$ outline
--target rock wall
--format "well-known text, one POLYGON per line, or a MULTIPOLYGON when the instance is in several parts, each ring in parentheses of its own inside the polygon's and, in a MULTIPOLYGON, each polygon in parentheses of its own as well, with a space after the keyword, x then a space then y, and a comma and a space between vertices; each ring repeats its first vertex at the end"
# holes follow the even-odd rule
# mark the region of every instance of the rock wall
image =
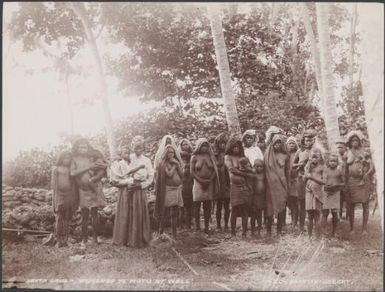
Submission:
MULTIPOLYGON (((13 188, 2 184, 2 222, 4 228, 20 229, 41 230, 53 232, 54 228, 55 218, 52 206, 52 190, 17 187, 13 188)), ((100 224, 99 235, 112 236, 113 225, 116 209, 116 203, 118 196, 118 189, 114 187, 104 187, 104 194, 108 205, 99 211, 99 220, 100 224)), ((71 234, 75 237, 80 237, 81 233, 81 214, 79 209, 74 215, 71 224, 71 234)), ((150 212, 151 218, 152 216, 155 198, 151 191, 148 198, 150 212)), ((154 228, 154 222, 152 224, 154 228)))

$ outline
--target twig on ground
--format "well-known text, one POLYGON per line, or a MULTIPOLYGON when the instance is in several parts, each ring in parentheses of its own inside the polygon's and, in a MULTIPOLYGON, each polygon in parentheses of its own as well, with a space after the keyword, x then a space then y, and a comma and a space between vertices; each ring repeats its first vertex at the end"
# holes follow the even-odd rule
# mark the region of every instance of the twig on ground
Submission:
POLYGON ((214 284, 228 291, 234 291, 236 290, 232 289, 225 285, 220 283, 218 283, 214 281, 215 282, 211 282, 214 284))
POLYGON ((174 252, 181 260, 193 273, 194 274, 198 276, 199 275, 192 267, 182 256, 174 247, 171 247, 171 248, 174 252))

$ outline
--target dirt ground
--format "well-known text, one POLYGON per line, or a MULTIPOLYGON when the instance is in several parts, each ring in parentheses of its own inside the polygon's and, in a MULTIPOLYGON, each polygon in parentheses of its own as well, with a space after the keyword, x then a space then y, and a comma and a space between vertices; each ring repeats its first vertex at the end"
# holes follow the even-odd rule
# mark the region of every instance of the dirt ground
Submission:
POLYGON ((155 237, 151 247, 143 249, 132 249, 124 247, 113 247, 110 239, 104 238, 99 246, 88 246, 84 254, 79 254, 76 244, 72 247, 59 249, 52 246, 43 246, 40 240, 16 242, 3 242, 3 287, 67 289, 150 290, 261 290, 272 291, 276 290, 359 291, 383 291, 383 239, 378 212, 369 218, 369 234, 365 236, 360 235, 361 221, 361 210, 356 210, 356 235, 349 237, 348 221, 340 221, 337 239, 331 239, 326 236, 322 239, 310 241, 305 233, 300 235, 289 223, 286 227, 286 233, 280 238, 274 237, 272 241, 252 239, 249 234, 247 240, 242 240, 238 229, 237 238, 230 238, 228 233, 214 231, 208 236, 195 232, 180 231, 178 240, 172 244, 166 237, 155 237))

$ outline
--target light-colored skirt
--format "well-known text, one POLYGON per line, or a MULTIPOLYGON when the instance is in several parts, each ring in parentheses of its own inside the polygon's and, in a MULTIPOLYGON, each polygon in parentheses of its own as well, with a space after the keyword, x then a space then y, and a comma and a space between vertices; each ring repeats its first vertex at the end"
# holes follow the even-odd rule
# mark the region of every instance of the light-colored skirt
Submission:
POLYGON ((182 187, 182 185, 180 186, 167 186, 166 184, 164 208, 176 206, 183 207, 182 187))
POLYGON ((323 206, 324 211, 325 210, 339 210, 340 208, 340 191, 336 191, 334 192, 325 192, 325 198, 323 206))
POLYGON ((325 196, 323 190, 323 186, 316 183, 310 180, 308 180, 306 184, 305 202, 305 206, 306 210, 316 210, 321 211, 323 208, 324 198, 325 196))
POLYGON ((212 181, 206 189, 203 189, 202 184, 198 181, 194 179, 193 188, 192 193, 193 191, 193 201, 203 201, 212 200, 213 198, 214 191, 215 185, 214 186, 215 181, 212 181))

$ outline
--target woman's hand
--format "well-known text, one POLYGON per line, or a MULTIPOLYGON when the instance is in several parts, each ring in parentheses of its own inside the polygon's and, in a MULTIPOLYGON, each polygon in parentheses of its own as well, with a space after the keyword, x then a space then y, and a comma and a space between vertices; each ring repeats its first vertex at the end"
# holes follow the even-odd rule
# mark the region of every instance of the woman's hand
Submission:
POLYGON ((171 160, 171 163, 178 165, 180 164, 178 160, 174 158, 171 160))

